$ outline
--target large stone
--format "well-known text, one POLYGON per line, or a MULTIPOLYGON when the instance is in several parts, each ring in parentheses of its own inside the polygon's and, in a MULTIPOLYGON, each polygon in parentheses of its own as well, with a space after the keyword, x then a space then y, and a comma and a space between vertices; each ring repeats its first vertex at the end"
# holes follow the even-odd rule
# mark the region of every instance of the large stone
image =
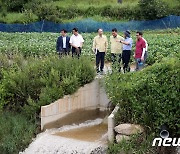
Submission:
POLYGON ((118 134, 117 136, 116 134, 116 142, 119 143, 123 140, 129 140, 131 138, 129 136, 123 135, 118 134))
POLYGON ((141 133, 145 130, 139 125, 131 124, 121 124, 119 125, 114 128, 115 130, 118 134, 127 135, 131 135, 139 133, 141 133))

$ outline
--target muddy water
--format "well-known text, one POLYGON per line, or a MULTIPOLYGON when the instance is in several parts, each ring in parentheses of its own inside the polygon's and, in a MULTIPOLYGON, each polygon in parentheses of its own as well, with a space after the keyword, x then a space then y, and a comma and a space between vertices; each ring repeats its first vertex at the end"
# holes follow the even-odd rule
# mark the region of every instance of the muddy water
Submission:
POLYGON ((60 132, 53 134, 55 135, 63 137, 76 139, 79 140, 93 142, 98 140, 102 138, 103 135, 107 132, 108 128, 107 124, 104 124, 103 123, 96 125, 92 126, 79 128, 68 131, 60 132))
POLYGON ((88 120, 94 120, 98 118, 102 118, 102 119, 109 114, 109 111, 100 111, 99 109, 89 110, 81 109, 79 110, 75 110, 74 112, 70 113, 66 116, 62 118, 61 119, 50 123, 45 125, 44 128, 44 129, 59 128, 65 125, 79 124, 84 122, 88 120))
POLYGON ((77 110, 69 114, 63 118, 47 125, 45 126, 46 130, 37 136, 34 140, 25 151, 21 152, 21 154, 75 154, 79 153, 84 154, 101 153, 105 153, 105 152, 107 148, 107 132, 108 128, 105 120, 104 119, 109 114, 109 111, 100 111, 99 109, 89 110, 85 110, 80 109, 82 110, 77 110))
MULTIPOLYGON (((102 124, 103 120, 99 118, 94 120, 89 120, 82 123, 76 125, 76 124, 64 126, 60 128, 50 129, 47 130, 38 135, 28 147, 25 151, 19 153, 22 154, 99 154, 104 154, 106 153, 107 145, 107 133, 103 134, 104 128, 106 130, 107 126, 102 124), (73 131, 77 131, 79 133, 78 136, 80 135, 80 138, 76 136, 78 139, 71 138, 59 136, 54 134, 58 134, 60 132, 66 132, 64 131, 69 131, 69 132, 73 131), (96 135, 99 133, 103 135, 101 139, 93 142, 92 141, 95 140, 101 136, 100 134, 99 137, 95 137, 95 136, 91 138, 92 133, 89 133, 93 131, 96 135), (86 141, 84 141, 88 139, 85 136, 85 140, 84 137, 83 137, 85 133, 90 134, 89 137, 91 141, 86 141), (82 131, 82 134, 79 132, 80 131, 82 131), (87 130, 90 129, 89 131, 87 130)), ((74 133, 73 135, 72 133, 70 137, 74 137, 74 133)))

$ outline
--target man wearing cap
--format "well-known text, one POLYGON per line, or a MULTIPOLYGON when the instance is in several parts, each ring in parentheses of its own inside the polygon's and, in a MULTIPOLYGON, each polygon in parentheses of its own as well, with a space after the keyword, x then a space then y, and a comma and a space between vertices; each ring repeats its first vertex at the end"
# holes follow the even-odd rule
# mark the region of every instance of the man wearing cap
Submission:
POLYGON ((143 68, 144 67, 145 57, 146 47, 146 43, 144 39, 142 37, 143 33, 139 31, 137 31, 136 34, 137 39, 136 43, 136 47, 134 56, 136 63, 136 71, 137 71, 143 68))
POLYGON ((101 29, 99 29, 97 30, 98 34, 94 39, 93 41, 93 45, 92 49, 96 55, 96 70, 98 74, 100 72, 103 73, 104 63, 105 56, 105 52, 107 52, 108 45, 108 41, 106 36, 104 35, 103 34, 103 30, 101 29), (100 70, 99 69, 99 65, 101 61, 100 70))
POLYGON ((115 65, 114 67, 116 61, 118 61, 119 65, 118 66, 118 71, 119 71, 121 70, 120 65, 121 60, 122 48, 122 44, 119 43, 119 41, 123 41, 125 39, 117 34, 117 29, 115 28, 113 29, 112 30, 112 36, 110 36, 111 50, 111 55, 113 67, 114 69, 115 65))
POLYGON ((130 35, 130 31, 128 30, 127 29, 124 33, 124 41, 119 40, 121 41, 119 42, 123 44, 122 60, 123 65, 123 69, 124 73, 127 72, 131 71, 130 70, 129 62, 130 60, 131 52, 133 41, 130 35))

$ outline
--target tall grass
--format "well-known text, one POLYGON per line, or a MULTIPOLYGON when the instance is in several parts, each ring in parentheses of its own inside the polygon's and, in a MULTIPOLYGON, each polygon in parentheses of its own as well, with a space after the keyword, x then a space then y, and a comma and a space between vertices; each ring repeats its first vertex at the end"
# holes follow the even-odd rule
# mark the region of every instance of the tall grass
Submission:
POLYGON ((32 140, 32 137, 35 136, 37 128, 36 129, 36 124, 25 117, 24 115, 16 113, 6 112, 2 112, 4 113, 0 113, 0 153, 3 154, 18 154, 18 152, 23 150, 32 140))

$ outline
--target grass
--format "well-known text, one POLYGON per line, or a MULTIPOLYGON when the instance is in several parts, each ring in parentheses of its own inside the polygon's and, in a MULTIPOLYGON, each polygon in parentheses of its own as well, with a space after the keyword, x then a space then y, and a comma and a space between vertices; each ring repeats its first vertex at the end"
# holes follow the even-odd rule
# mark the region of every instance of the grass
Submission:
POLYGON ((67 23, 76 22, 81 20, 90 19, 101 22, 125 22, 129 20, 123 20, 119 21, 119 19, 112 18, 108 17, 103 17, 99 15, 95 15, 87 18, 86 18, 82 16, 78 16, 72 19, 63 19, 63 23, 67 23))
MULTIPOLYGON (((55 1, 50 3, 48 3, 56 6, 67 7, 74 5, 75 7, 79 7, 86 8, 90 6, 98 7, 102 7, 108 5, 115 6, 119 5, 120 7, 127 6, 127 5, 132 6, 137 5, 139 0, 122 0, 122 3, 118 3, 118 0, 59 0, 55 1)), ((172 1, 166 0, 162 0, 165 2, 171 7, 173 7, 179 4, 179 0, 170 0, 172 1)))
POLYGON ((130 140, 124 140, 121 142, 117 144, 115 143, 111 143, 108 145, 108 149, 107 153, 110 154, 120 154, 118 153, 126 154, 124 153, 129 154, 133 153, 138 154, 148 154, 157 153, 157 151, 156 147, 152 147, 152 141, 154 137, 154 135, 153 134, 146 136, 143 134, 138 134, 131 136, 130 140))
MULTIPOLYGON (((30 22, 26 19, 28 19, 26 14, 24 13, 7 13, 6 16, 0 16, 0 22, 5 23, 11 24, 12 23, 25 23, 23 24, 30 22)), ((31 17, 31 22, 34 22, 38 20, 38 17, 34 14, 32 14, 31 17)))
POLYGON ((2 112, 4 113, 0 113, 0 148, 1 154, 16 154, 23 150, 32 140, 32 137, 37 133, 36 130, 37 130, 35 122, 29 121, 24 115, 16 113, 6 112, 2 112))
POLYGON ((171 7, 169 8, 172 8, 180 4, 180 1, 178 0, 170 0, 172 1, 168 0, 162 0, 165 2, 171 7))
POLYGON ((130 5, 128 4, 133 5, 139 4, 138 3, 138 1, 137 0, 133 1, 135 0, 127 0, 121 4, 116 2, 118 1, 116 0, 65 0, 67 1, 63 0, 65 1, 57 1, 49 3, 50 4, 57 6, 66 7, 68 7, 74 5, 76 7, 87 8, 91 6, 98 7, 102 7, 108 5, 115 6, 120 5, 118 6, 130 5))

